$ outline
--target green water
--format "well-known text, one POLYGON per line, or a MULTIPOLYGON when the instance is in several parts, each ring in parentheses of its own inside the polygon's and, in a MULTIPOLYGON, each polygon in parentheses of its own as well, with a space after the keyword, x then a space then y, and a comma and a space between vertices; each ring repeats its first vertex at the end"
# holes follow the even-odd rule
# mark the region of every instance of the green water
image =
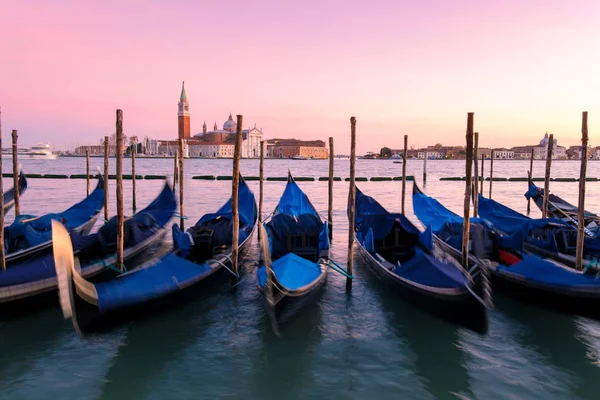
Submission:
MULTIPOLYGON (((57 308, 0 323, 0 399, 447 399, 600 399, 600 322, 554 313, 495 295, 489 333, 485 338, 412 309, 365 271, 358 255, 352 292, 345 291, 345 278, 332 272, 320 297, 275 337, 266 316, 254 273, 259 255, 256 240, 243 265, 243 280, 234 291, 227 281, 194 300, 149 318, 142 319, 101 334, 80 338, 57 308)), ((63 209, 85 195, 84 180, 53 181, 32 179, 23 199, 22 212, 36 214, 63 209)), ((186 212, 190 225, 204 213, 213 211, 230 196, 230 182, 191 181, 186 179, 186 212)), ((438 182, 437 177, 458 175, 463 163, 429 161, 427 192, 455 211, 461 210, 463 187, 455 182, 438 182)), ((341 181, 335 185, 333 259, 344 264, 347 250, 347 223, 345 219, 347 184, 341 181)), ((288 165, 297 176, 326 176, 326 162, 267 162, 267 176, 285 176, 288 165)), ((390 210, 399 210, 400 182, 361 182, 360 189, 376 198, 390 210)), ((82 159, 23 163, 29 173, 81 173, 82 159)), ((521 211, 525 211, 524 183, 494 182, 495 197, 521 211)), ((190 175, 223 174, 231 169, 229 160, 188 160, 185 172, 190 175)), ((401 165, 362 160, 357 165, 362 176, 396 176, 401 165)), ((327 182, 300 182, 320 213, 327 212, 327 182)), ((160 191, 160 181, 139 181, 138 206, 144 206, 160 191)), ((167 160, 139 160, 138 174, 167 173, 172 164, 167 160)), ((280 181, 265 183, 265 215, 274 208, 285 184, 280 181)), ((499 176, 522 176, 528 163, 508 162, 494 165, 499 176)), ((588 209, 600 211, 600 183, 588 184, 588 209)), ((550 188, 570 200, 576 201, 576 183, 557 183, 550 188)), ((560 167, 561 176, 576 176, 577 164, 564 162, 560 167)), ((241 172, 257 176, 255 160, 243 160, 241 172)), ((408 171, 420 178, 422 163, 410 162, 408 171)), ((341 176, 346 176, 347 162, 335 162, 341 176)), ((600 165, 592 164, 589 176, 600 176, 600 165)), ((257 181, 249 184, 258 193, 257 181)), ((114 194, 110 206, 114 212, 114 194)))

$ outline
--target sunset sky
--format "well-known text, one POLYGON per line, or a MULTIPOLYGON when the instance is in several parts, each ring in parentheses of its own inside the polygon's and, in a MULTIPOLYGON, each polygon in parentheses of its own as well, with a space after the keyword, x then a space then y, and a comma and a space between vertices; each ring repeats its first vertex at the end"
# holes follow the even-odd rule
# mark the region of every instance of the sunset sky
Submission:
POLYGON ((336 139, 336 153, 349 153, 349 117, 357 116, 358 152, 377 151, 384 145, 400 149, 404 134, 409 134, 409 145, 417 147, 432 144, 464 144, 467 111, 475 111, 475 130, 480 132, 480 145, 497 147, 529 144, 539 141, 547 129, 562 145, 574 145, 580 141, 581 111, 589 111, 590 144, 600 146, 600 75, 600 1, 596 0, 494 0, 286 1, 157 1, 58 1, 0 0, 0 100, 3 136, 6 141, 12 129, 19 129, 21 143, 33 144, 39 140, 51 142, 56 149, 98 142, 102 136, 113 133, 115 108, 123 108, 125 134, 173 139, 177 133, 177 102, 183 80, 190 103, 192 133, 201 132, 203 120, 211 129, 215 122, 221 126, 229 114, 244 114, 244 124, 262 128, 266 138, 285 137, 326 140, 330 135, 336 139))

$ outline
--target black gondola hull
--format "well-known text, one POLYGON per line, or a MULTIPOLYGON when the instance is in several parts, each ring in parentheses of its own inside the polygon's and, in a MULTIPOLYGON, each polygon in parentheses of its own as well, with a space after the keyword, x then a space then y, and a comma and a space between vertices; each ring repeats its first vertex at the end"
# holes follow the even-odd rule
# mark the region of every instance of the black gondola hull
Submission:
MULTIPOLYGON (((410 284, 391 273, 369 254, 359 243, 358 250, 369 271, 406 301, 415 307, 450 322, 472 330, 481 334, 487 333, 488 327, 488 307, 466 289, 455 294, 442 294, 420 288, 410 284)), ((480 298, 484 298, 480 275, 475 280, 474 290, 480 298)))
POLYGON ((492 282, 494 290, 497 290, 507 296, 521 301, 525 301, 547 309, 559 312, 579 315, 598 320, 600 320, 600 291, 579 292, 566 289, 562 290, 556 287, 549 288, 530 284, 526 282, 511 278, 493 271, 492 274, 492 282))
MULTIPOLYGON (((324 273, 316 284, 308 289, 300 291, 291 291, 281 297, 281 298, 274 307, 275 317, 280 328, 283 327, 291 322, 294 318, 296 316, 304 310, 314 305, 323 293, 326 281, 326 273, 324 273)), ((269 305, 265 296, 265 305, 268 311, 269 305)), ((263 289, 259 284, 259 289, 266 295, 263 289)), ((276 298, 282 294, 276 293, 274 297, 276 298)))
MULTIPOLYGON (((71 280, 71 285, 73 317, 74 328, 81 334, 105 331, 126 322, 147 318, 165 311, 174 306, 218 291, 221 286, 225 284, 227 278, 232 276, 225 268, 221 267, 195 283, 171 294, 104 313, 100 312, 98 307, 84 300, 78 295, 73 281, 71 280)), ((239 247, 241 261, 246 257, 252 241, 251 236, 239 247)), ((226 266, 231 269, 231 263, 227 262, 226 266)))
MULTIPOLYGON (((54 285, 50 288, 35 290, 13 299, 9 299, 0 302, 0 320, 6 320, 18 317, 52 307, 58 306, 58 286, 54 277, 54 285)), ((147 261, 162 244, 167 231, 166 229, 162 229, 153 237, 151 243, 129 256, 125 252, 125 264, 132 269, 147 261)), ((120 273, 112 269, 108 268, 103 268, 96 273, 92 274, 85 274, 86 278, 94 282, 99 282, 114 278, 120 273)), ((85 272, 85 266, 83 271, 85 272)))

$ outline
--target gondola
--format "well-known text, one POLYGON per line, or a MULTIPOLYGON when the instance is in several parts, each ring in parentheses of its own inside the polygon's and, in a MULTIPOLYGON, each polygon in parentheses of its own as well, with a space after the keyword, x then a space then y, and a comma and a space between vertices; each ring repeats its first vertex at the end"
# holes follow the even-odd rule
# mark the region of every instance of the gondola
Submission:
MULTIPOLYGON (((0 270, 0 318, 18 316, 26 310, 33 310, 56 304, 57 277, 53 252, 31 258, 23 259, 10 265, 5 271, 0 270)), ((140 212, 125 220, 124 239, 124 257, 126 268, 132 268, 145 261, 162 241, 168 229, 167 224, 172 218, 176 209, 176 198, 171 188, 167 182, 163 189, 155 200, 140 212)), ((73 231, 65 230, 77 258, 82 277, 101 279, 121 273, 110 266, 115 263, 116 241, 116 217, 113 217, 95 233, 90 235, 83 235, 73 231)), ((59 220, 52 218, 51 223, 59 220)))
MULTIPOLYGON (((183 299, 201 293, 200 286, 216 282, 214 278, 227 276, 232 266, 232 203, 230 199, 214 213, 206 214, 191 228, 183 233, 175 223, 172 228, 174 245, 164 253, 134 270, 102 282, 94 283, 86 279, 78 265, 77 255, 73 257, 72 245, 65 229, 56 222, 53 227, 53 235, 56 242, 54 250, 55 261, 59 283, 61 303, 65 316, 70 317, 76 330, 81 333, 103 330, 127 320, 149 314, 183 299)), ((254 195, 240 176, 239 205, 240 227, 239 231, 240 255, 239 260, 243 259, 249 248, 253 231, 257 222, 257 213, 254 195)), ((106 262, 114 263, 114 258, 106 262)))
MULTIPOLYGON (((578 207, 551 193, 548 195, 548 217, 559 219, 572 227, 577 228, 578 212, 578 207)), ((585 232, 587 236, 597 238, 600 231, 600 216, 588 211, 584 211, 585 232)), ((544 189, 538 187, 532 182, 530 182, 528 191, 525 193, 525 197, 533 200, 541 211, 543 208, 544 189)))
POLYGON ((294 315, 316 298, 326 280, 330 259, 329 228, 327 222, 322 219, 306 195, 299 187, 290 173, 288 173, 288 180, 284 191, 273 213, 264 223, 261 244, 262 260, 256 273, 259 289, 264 295, 268 309, 277 323, 284 324, 291 321, 294 315))
MULTIPOLYGON (((511 235, 498 235, 484 218, 471 218, 471 234, 472 250, 477 261, 491 272, 493 289, 512 297, 558 311, 581 315, 597 319, 600 318, 600 281, 596 272, 589 271, 585 272, 575 270, 553 260, 540 257, 525 250, 523 231, 516 231, 511 235)), ((413 205, 415 214, 424 224, 428 224, 439 239, 458 249, 462 240, 462 229, 463 219, 446 208, 436 200, 422 193, 415 184, 413 194, 413 205)), ((479 198, 480 215, 482 204, 485 209, 487 199, 479 198)))
POLYGON ((102 175, 98 175, 98 183, 94 191, 80 202, 59 213, 50 213, 39 217, 22 214, 17 217, 10 226, 4 228, 6 259, 7 267, 11 268, 13 264, 19 263, 47 252, 52 247, 51 232, 51 220, 59 220, 66 226, 68 230, 86 235, 92 229, 103 206, 104 200, 104 180, 102 175))
MULTIPOLYGON (((15 195, 15 191, 14 187, 4 193, 4 216, 14 205, 15 195)), ((22 195, 26 190, 28 186, 28 181, 27 183, 26 175, 20 170, 18 178, 18 183, 19 195, 22 195)))
MULTIPOLYGON (((512 235, 520 232, 524 237, 526 249, 545 258, 549 258, 570 267, 575 267, 575 260, 577 236, 577 231, 569 222, 556 218, 546 218, 532 219, 494 200, 479 195, 479 214, 481 218, 492 225, 494 229, 503 235, 512 235)), ((584 251, 583 256, 585 263, 588 267, 596 268, 600 257, 600 239, 587 236, 584 239, 584 251)))
POLYGON ((364 194, 357 187, 355 209, 356 243, 366 265, 374 275, 387 284, 403 298, 416 307, 482 334, 487 333, 488 323, 488 306, 490 293, 486 289, 486 277, 481 273, 471 275, 455 258, 455 254, 444 249, 444 244, 434 240, 430 226, 422 233, 402 214, 389 212, 374 199, 364 194))

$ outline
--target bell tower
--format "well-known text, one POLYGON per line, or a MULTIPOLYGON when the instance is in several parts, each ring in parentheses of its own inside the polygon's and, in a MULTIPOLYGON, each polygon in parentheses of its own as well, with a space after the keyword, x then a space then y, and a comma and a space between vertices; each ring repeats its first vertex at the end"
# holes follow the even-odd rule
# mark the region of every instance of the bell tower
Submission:
POLYGON ((186 95, 185 88, 185 84, 183 81, 181 91, 180 100, 178 104, 178 138, 186 139, 190 138, 190 122, 189 103, 186 95))

